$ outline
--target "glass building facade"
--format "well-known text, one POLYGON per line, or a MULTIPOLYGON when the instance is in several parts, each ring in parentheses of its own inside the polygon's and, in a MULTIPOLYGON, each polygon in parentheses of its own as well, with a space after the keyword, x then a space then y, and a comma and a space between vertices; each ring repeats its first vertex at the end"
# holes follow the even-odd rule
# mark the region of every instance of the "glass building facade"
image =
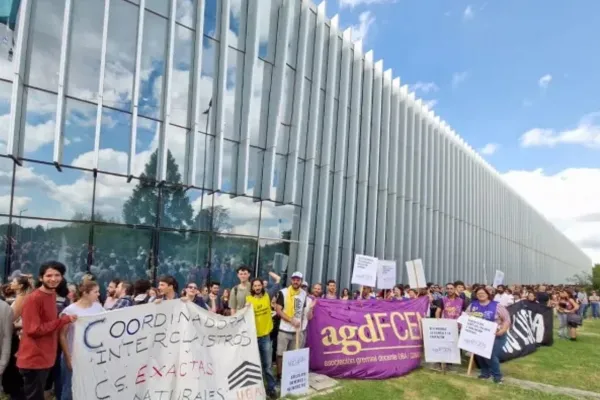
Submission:
POLYGON ((0 253, 2 279, 15 270, 35 274, 40 263, 54 258, 68 265, 68 280, 77 280, 85 271, 93 271, 103 283, 115 277, 133 279, 172 273, 179 282, 217 280, 225 287, 233 286, 237 266, 249 265, 257 276, 266 277, 268 272, 303 271, 309 283, 336 279, 341 287, 349 287, 354 254, 361 253, 398 261, 399 282, 404 278, 404 261, 422 257, 429 280, 491 281, 495 268, 505 271, 508 282, 559 282, 591 266, 590 259, 501 181, 498 174, 387 70, 351 38, 350 30, 340 30, 337 16, 327 20, 324 3, 317 7, 306 1, 247 0, 14 0, 15 12, 6 21, 6 37, 0 49, 0 253))

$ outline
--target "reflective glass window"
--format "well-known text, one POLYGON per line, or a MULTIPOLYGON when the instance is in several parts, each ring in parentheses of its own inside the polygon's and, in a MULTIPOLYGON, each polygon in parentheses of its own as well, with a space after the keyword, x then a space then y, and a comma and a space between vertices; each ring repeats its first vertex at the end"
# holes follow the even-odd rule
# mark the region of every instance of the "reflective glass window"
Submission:
MULTIPOLYGON (((0 157, 0 214, 10 214, 11 200, 11 190, 13 181, 14 163, 12 159, 5 157, 0 157)), ((18 213, 27 207, 31 199, 26 197, 16 197, 15 195, 13 207, 18 213)))
POLYGON ((24 149, 23 154, 25 158, 29 158, 37 160, 49 161, 53 161, 53 150, 56 110, 56 105, 57 95, 29 88, 24 91, 24 119, 21 125, 21 134, 24 135, 24 149))
POLYGON ((152 231, 147 229, 123 227, 123 226, 98 225, 93 227, 93 263, 89 270, 101 278, 106 283, 115 278, 132 281, 151 278, 150 266, 153 265, 152 238, 152 231))
POLYGON ((67 97, 65 109, 65 119, 63 129, 63 157, 62 162, 68 165, 72 165, 77 167, 91 169, 95 168, 94 159, 95 133, 97 106, 84 102, 68 98, 67 97))
POLYGON ((72 282, 80 282, 84 274, 88 270, 89 230, 89 225, 77 223, 68 223, 36 219, 20 218, 13 218, 13 224, 12 235, 13 242, 10 272, 18 270, 25 274, 31 274, 37 277, 40 265, 49 260, 56 260, 62 262, 67 268, 67 281, 72 282))
MULTIPOLYGON (((286 271, 289 264, 290 246, 290 242, 281 240, 260 240, 259 261, 258 276, 264 279, 268 279, 268 272, 274 272, 282 277, 286 271)), ((286 284, 282 281, 282 285, 286 284)))
POLYGON ((157 267, 157 276, 166 275, 171 275, 176 278, 179 285, 179 291, 181 292, 187 284, 192 282, 199 286, 205 286, 208 280, 209 267, 209 252, 210 234, 202 232, 198 233, 172 232, 160 232, 159 237, 159 263, 157 267))
POLYGON ((258 235, 260 208, 260 202, 248 197, 239 196, 235 197, 225 194, 214 193, 214 204, 211 209, 205 211, 210 215, 212 222, 212 229, 214 232, 240 235, 254 236, 258 235))
MULTIPOLYGON (((94 177, 92 172, 72 169, 64 166, 61 173, 52 165, 29 162, 24 162, 22 167, 16 167, 14 192, 16 197, 30 199, 22 216, 28 216, 44 218, 52 218, 68 220, 91 220, 94 177)), ((19 211, 13 208, 13 213, 19 211)))
POLYGON ((146 11, 144 17, 145 18, 142 48, 142 53, 139 96, 139 114, 148 117, 158 119, 162 118, 161 108, 163 101, 162 97, 164 82, 164 78, 166 59, 167 21, 166 19, 153 13, 146 11))
POLYGON ((252 275, 256 268, 257 240, 253 238, 228 235, 214 235, 212 241, 211 280, 219 281, 223 288, 232 288, 235 284, 239 282, 237 278, 236 269, 243 265, 249 267, 252 275))
POLYGON ((131 130, 131 114, 103 107, 102 114, 98 160, 98 170, 105 171, 119 174, 126 175, 129 156, 129 137, 131 130))
POLYGON ((67 85, 67 94, 79 98, 91 101, 97 101, 100 65, 101 60, 102 35, 104 11, 104 2, 95 0, 77 0, 72 2, 71 17, 71 26, 69 54, 67 69, 68 74, 67 85))

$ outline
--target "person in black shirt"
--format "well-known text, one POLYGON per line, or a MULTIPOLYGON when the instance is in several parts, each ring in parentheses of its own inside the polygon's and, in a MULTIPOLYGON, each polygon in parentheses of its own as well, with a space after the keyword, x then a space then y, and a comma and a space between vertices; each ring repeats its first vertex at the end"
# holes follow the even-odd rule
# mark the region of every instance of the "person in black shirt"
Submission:
POLYGON ((541 286, 540 285, 536 294, 536 299, 538 303, 545 305, 547 305, 550 299, 550 298, 546 290, 545 286, 541 286))

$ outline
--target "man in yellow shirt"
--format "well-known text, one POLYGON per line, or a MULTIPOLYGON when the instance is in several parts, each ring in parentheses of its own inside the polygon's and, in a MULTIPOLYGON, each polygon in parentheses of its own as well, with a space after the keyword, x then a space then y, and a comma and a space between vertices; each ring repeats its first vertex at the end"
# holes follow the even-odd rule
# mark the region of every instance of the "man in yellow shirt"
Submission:
POLYGON ((280 280, 279 276, 271 272, 270 275, 274 280, 274 284, 267 294, 262 279, 257 278, 251 281, 251 293, 246 298, 246 304, 251 304, 254 311, 257 336, 259 350, 263 374, 267 383, 266 392, 268 397, 272 399, 277 399, 276 388, 276 381, 272 369, 272 344, 270 334, 273 329, 273 322, 271 310, 271 298, 278 292, 280 288, 279 284, 280 280))

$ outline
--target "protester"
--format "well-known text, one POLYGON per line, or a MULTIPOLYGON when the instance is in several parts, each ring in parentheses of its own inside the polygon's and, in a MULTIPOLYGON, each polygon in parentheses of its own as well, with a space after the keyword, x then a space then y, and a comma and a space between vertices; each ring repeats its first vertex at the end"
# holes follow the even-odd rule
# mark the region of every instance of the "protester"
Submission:
POLYGON ((500 366, 500 361, 499 357, 505 344, 507 339, 506 334, 511 325, 510 315, 504 306, 495 301, 491 300, 491 294, 487 288, 480 287, 474 291, 476 298, 469 306, 466 311, 469 315, 487 320, 498 324, 496 335, 490 359, 475 355, 475 359, 480 368, 479 379, 488 379, 492 376, 495 383, 503 383, 503 378, 500 366))
POLYGON ((595 319, 599 319, 600 317, 600 295, 599 297, 596 291, 592 291, 589 300, 591 306, 592 312, 592 318, 595 319))
POLYGON ((170 300, 179 298, 178 289, 178 284, 176 280, 173 276, 167 275, 162 275, 158 280, 158 295, 151 301, 162 300, 170 300))
POLYGON ((560 324, 559 329, 559 337, 573 341, 576 341, 577 334, 576 330, 578 326, 581 326, 582 322, 582 317, 578 313, 579 305, 575 299, 573 292, 570 290, 564 289, 559 292, 558 311, 558 315, 560 324))
POLYGON ((184 298, 186 298, 200 307, 206 310, 209 310, 208 306, 205 301, 203 297, 201 296, 196 283, 191 282, 187 285, 185 291, 184 289, 185 294, 184 298))
POLYGON ((106 299, 104 303, 104 307, 107 311, 108 310, 112 309, 116 302, 117 302, 118 298, 116 294, 117 288, 120 283, 120 280, 115 278, 115 279, 111 280, 107 288, 107 294, 106 299))
POLYGON ((581 316, 584 320, 589 306, 589 302, 587 294, 585 290, 586 289, 580 288, 577 294, 577 300, 580 306, 578 311, 580 316, 581 316))
POLYGON ((512 295, 512 294, 507 293, 506 289, 504 285, 498 285, 496 289, 496 294, 493 299, 496 303, 497 302, 503 306, 504 307, 508 307, 508 306, 513 304, 514 303, 514 299, 512 295))
POLYGON ((277 340, 277 368, 279 379, 281 374, 283 353, 286 351, 304 347, 305 341, 305 337, 306 321, 312 319, 312 305, 313 301, 309 298, 307 292, 301 288, 303 276, 301 272, 294 272, 291 277, 291 285, 278 292, 276 309, 277 315, 281 318, 277 340), (306 310, 310 310, 307 315, 306 310))
POLYGON ((252 293, 247 296, 246 303, 252 304, 254 312, 259 352, 261 361, 263 375, 266 381, 266 392, 268 397, 272 399, 277 399, 276 386, 276 381, 272 369, 272 345, 270 335, 273 329, 273 319, 271 313, 271 299, 279 290, 279 284, 280 280, 279 276, 273 274, 272 277, 275 283, 268 293, 266 293, 263 281, 257 278, 251 281, 252 293))
MULTIPOLYGON (((97 283, 93 281, 86 281, 80 285, 78 295, 79 297, 77 301, 65 308, 61 315, 64 316, 71 316, 80 317, 99 314, 105 312, 105 310, 98 301, 100 294, 99 287, 97 283)), ((73 347, 74 333, 74 328, 72 324, 62 326, 60 333, 60 344, 62 351, 61 369, 62 383, 62 395, 60 400, 72 400, 72 364, 71 359, 73 347)))
POLYGON ((456 291, 453 283, 446 283, 446 296, 440 299, 436 300, 437 304, 436 312, 435 317, 437 318, 454 319, 458 319, 462 313, 462 312, 466 310, 466 304, 464 300, 460 297, 456 291))
POLYGON ((321 284, 319 283, 315 283, 312 288, 311 295, 310 293, 310 298, 314 300, 315 299, 321 298, 323 295, 323 289, 321 284))
POLYGON ((56 289, 63 278, 60 271, 66 269, 62 263, 55 261, 43 263, 39 271, 39 276, 42 286, 31 293, 24 304, 22 313, 23 323, 21 342, 17 356, 17 365, 23 377, 23 394, 29 400, 44 400, 44 386, 49 373, 56 360, 58 341, 58 333, 62 327, 71 323, 77 319, 75 315, 70 316, 64 315, 58 319, 56 312, 56 289))
POLYGON ((250 286, 249 282, 250 272, 249 268, 245 266, 240 266, 237 270, 237 275, 240 283, 232 289, 231 294, 229 301, 229 306, 232 315, 244 308, 246 299, 250 291, 250 286))
MULTIPOLYGON (((113 305, 109 310, 114 310, 122 308, 129 307, 134 305, 133 295, 134 291, 132 284, 126 281, 120 281, 117 286, 114 295, 116 299, 115 303, 113 305)), ((105 309, 106 307, 106 301, 105 303, 105 309)))
POLYGON ((325 295, 326 300, 327 299, 337 299, 337 288, 336 281, 334 280, 329 280, 327 283, 327 291, 325 295))
POLYGON ((13 330, 13 311, 8 303, 4 300, 0 300, 0 371, 0 375, 2 377, 9 363, 11 355, 11 346, 13 330))
POLYGON ((219 282, 211 282, 207 302, 208 307, 211 312, 218 314, 222 314, 223 309, 222 306, 221 299, 219 295, 220 290, 220 286, 219 282))
POLYGON ((349 300, 351 297, 350 292, 348 288, 344 288, 341 293, 340 298, 342 300, 349 300))

